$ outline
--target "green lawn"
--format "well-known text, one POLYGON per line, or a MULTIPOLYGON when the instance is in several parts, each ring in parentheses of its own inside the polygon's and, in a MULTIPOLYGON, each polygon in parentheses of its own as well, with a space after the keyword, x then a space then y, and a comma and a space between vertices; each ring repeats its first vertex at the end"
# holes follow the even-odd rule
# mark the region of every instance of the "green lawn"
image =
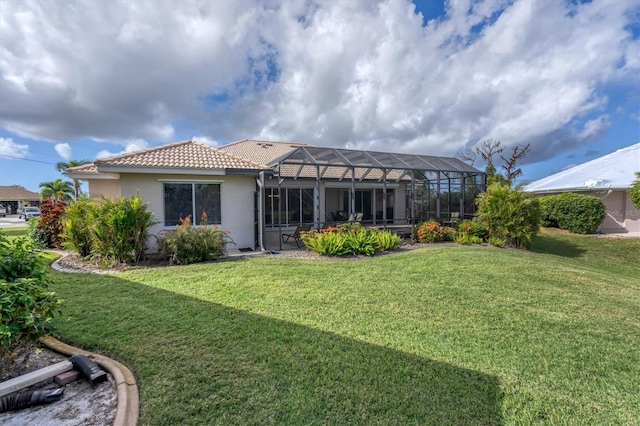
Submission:
POLYGON ((545 231, 531 252, 481 247, 439 245, 404 253, 354 261, 308 261, 289 259, 257 258, 151 270, 134 270, 111 276, 53 273, 54 287, 67 302, 59 327, 61 339, 110 356, 129 366, 140 381, 141 424, 437 424, 637 424, 639 416, 640 286, 637 270, 640 258, 640 241, 574 236, 545 231))
POLYGON ((18 227, 0 228, 0 231, 6 235, 10 237, 14 237, 27 236, 28 234, 28 228, 29 227, 26 226, 22 227, 18 227))

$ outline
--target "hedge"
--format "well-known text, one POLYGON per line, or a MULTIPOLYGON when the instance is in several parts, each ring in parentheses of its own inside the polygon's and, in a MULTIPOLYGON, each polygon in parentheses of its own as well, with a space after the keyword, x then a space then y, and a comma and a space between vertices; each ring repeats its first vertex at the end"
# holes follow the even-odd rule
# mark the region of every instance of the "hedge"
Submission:
POLYGON ((595 233, 597 229, 604 219, 606 212, 605 206, 598 197, 574 193, 562 193, 556 195, 546 196, 541 199, 542 218, 541 225, 549 227, 557 227, 574 233, 585 234, 595 233))

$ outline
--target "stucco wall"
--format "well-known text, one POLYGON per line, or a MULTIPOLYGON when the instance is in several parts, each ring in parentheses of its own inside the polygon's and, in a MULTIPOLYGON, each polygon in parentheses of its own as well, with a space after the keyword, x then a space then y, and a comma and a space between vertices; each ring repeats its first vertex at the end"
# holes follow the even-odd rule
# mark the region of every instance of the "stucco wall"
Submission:
MULTIPOLYGON (((220 181, 221 199, 221 221, 220 228, 228 232, 238 248, 255 247, 254 212, 254 205, 255 177, 226 175, 206 176, 199 175, 192 178, 198 181, 206 180, 220 181)), ((139 194, 149 206, 149 210, 153 212, 155 220, 160 222, 150 230, 150 234, 156 234, 162 230, 174 228, 164 226, 164 201, 163 184, 168 180, 174 179, 188 184, 189 176, 181 175, 155 175, 133 174, 121 174, 122 197, 139 194)))
POLYGON ((624 233, 631 232, 635 233, 640 232, 640 211, 635 207, 631 201, 629 191, 618 190, 607 194, 600 192, 589 192, 588 195, 592 195, 601 199, 606 209, 606 215, 604 220, 600 227, 600 231, 604 233, 624 233))
POLYGON ((630 193, 627 191, 625 191, 625 220, 624 225, 628 232, 640 233, 640 209, 636 208, 632 202, 630 193))
MULTIPOLYGON (((626 232, 624 223, 625 219, 625 193, 621 191, 614 191, 605 197, 602 195, 599 196, 606 208, 606 215, 604 220, 600 227, 601 232, 610 233, 626 232)), ((591 195, 598 196, 598 194, 588 194, 591 195)))
POLYGON ((103 198, 116 199, 120 198, 120 180, 89 180, 89 198, 103 198))

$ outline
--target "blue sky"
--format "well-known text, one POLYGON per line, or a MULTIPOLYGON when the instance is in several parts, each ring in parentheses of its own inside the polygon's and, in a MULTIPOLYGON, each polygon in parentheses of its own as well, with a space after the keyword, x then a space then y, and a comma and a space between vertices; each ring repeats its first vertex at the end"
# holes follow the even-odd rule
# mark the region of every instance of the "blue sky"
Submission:
POLYGON ((0 185, 18 184, 37 192, 39 183, 61 177, 54 167, 57 161, 86 160, 192 138, 214 146, 246 138, 303 142, 325 146, 450 156, 485 139, 497 139, 509 147, 530 142, 533 150, 525 160, 523 180, 532 181, 640 141, 640 1, 472 0, 305 1, 134 2, 128 3, 84 1, 32 3, 4 0, 0 18, 0 185))

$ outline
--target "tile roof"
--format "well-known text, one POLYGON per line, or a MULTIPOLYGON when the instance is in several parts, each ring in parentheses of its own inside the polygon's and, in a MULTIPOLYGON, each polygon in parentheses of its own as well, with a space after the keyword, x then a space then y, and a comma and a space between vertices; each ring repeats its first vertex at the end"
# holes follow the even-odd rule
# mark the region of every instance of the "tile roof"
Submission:
POLYGON ((255 163, 265 165, 274 160, 302 146, 310 147, 314 145, 300 143, 280 142, 269 141, 251 140, 247 139, 235 142, 217 148, 228 153, 255 163))
MULTIPOLYGON (((118 167, 149 168, 203 169, 243 169, 250 170, 267 169, 267 167, 244 159, 222 150, 192 141, 180 142, 99 159, 94 162, 98 170, 103 166, 118 167)), ((77 169, 72 171, 76 173, 77 169)))
POLYGON ((20 187, 12 186, 0 186, 0 200, 5 201, 33 200, 40 200, 40 196, 39 194, 25 189, 20 187))
POLYGON ((97 170, 97 166, 93 163, 83 165, 69 168, 65 171, 65 174, 71 173, 94 174, 100 174, 97 170))

